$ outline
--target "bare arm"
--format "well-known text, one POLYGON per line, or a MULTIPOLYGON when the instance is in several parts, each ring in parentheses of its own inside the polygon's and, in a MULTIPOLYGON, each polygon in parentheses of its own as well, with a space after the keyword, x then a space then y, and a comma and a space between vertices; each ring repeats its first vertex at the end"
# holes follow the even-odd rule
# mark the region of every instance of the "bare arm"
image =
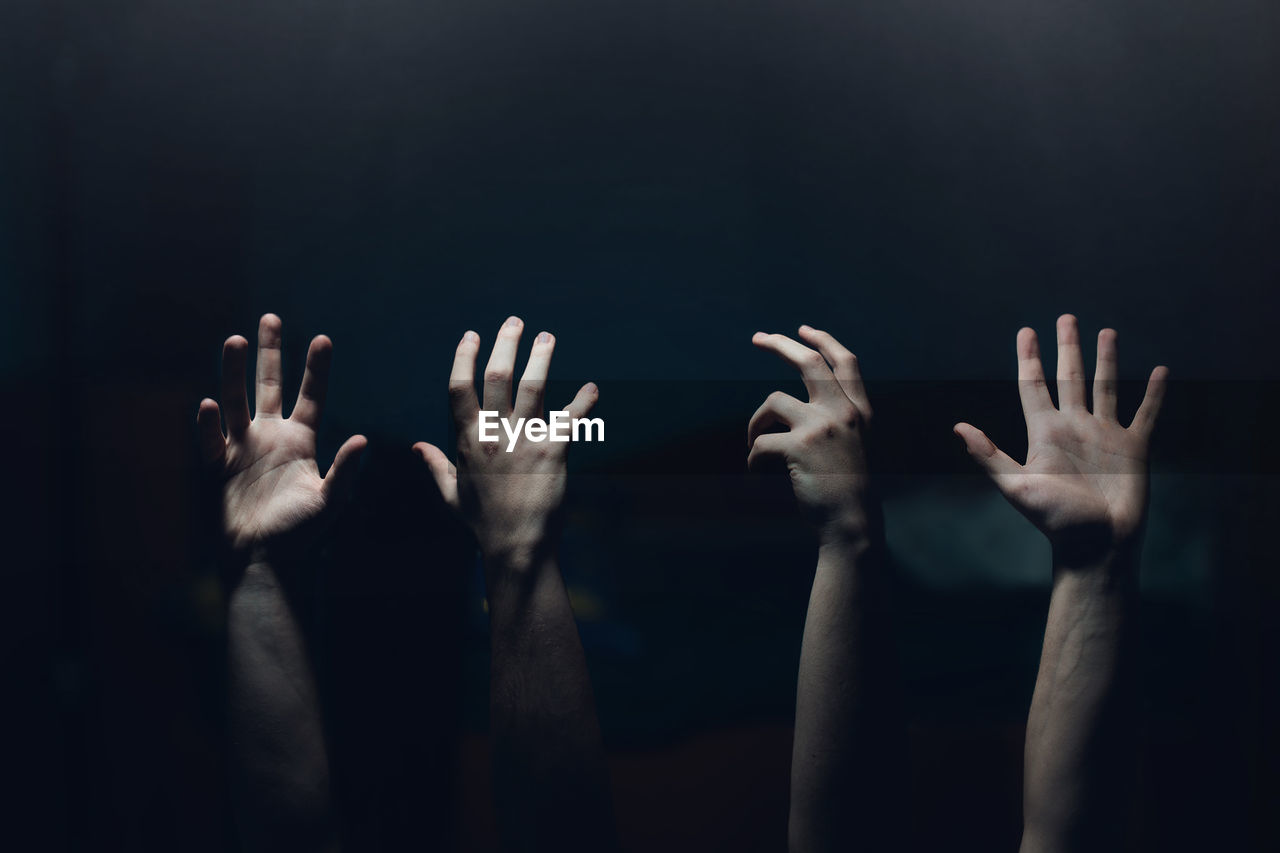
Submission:
POLYGON ((1053 551, 1053 585, 1040 666, 1028 721, 1024 765, 1024 852, 1115 849, 1122 842, 1129 803, 1133 748, 1134 635, 1137 606, 1137 557, 1148 497, 1148 444, 1164 392, 1168 371, 1161 366, 1152 371, 1145 398, 1129 428, 1117 422, 1116 332, 1105 328, 1099 335, 1092 412, 1087 408, 1083 362, 1076 319, 1066 314, 1058 320, 1057 407, 1049 396, 1035 332, 1024 328, 1018 335, 1019 386, 1028 429, 1028 459, 1021 465, 998 449, 981 431, 965 423, 955 426, 971 455, 986 469, 1007 499, 1049 537, 1053 551))
MULTIPOLYGON (((479 443, 477 424, 479 406, 474 387, 479 338, 469 331, 459 344, 449 385, 458 440, 458 466, 452 465, 440 449, 424 442, 416 445, 447 501, 458 509, 476 534, 484 564, 490 614, 491 658, 491 731, 494 748, 495 795, 501 835, 508 850, 607 851, 615 846, 612 805, 606 764, 586 662, 556 557, 566 473, 566 443, 518 441, 509 453, 505 443, 479 443)), ((484 408, 506 417, 540 417, 544 412, 543 394, 555 341, 549 333, 538 334, 513 402, 511 385, 523 323, 513 316, 501 327, 484 375, 484 408)), ((595 385, 584 385, 566 409, 572 417, 584 417, 598 397, 595 385)))
POLYGON ((260 321, 255 415, 251 421, 244 387, 248 341, 236 335, 224 343, 222 409, 212 400, 202 400, 197 419, 204 459, 221 484, 222 532, 237 573, 228 612, 229 720, 232 749, 233 798, 242 842, 247 849, 327 851, 337 847, 327 756, 315 685, 289 580, 307 569, 293 558, 348 492, 365 438, 353 435, 340 449, 329 472, 322 479, 315 460, 315 434, 325 394, 332 344, 322 335, 312 341, 299 397, 288 419, 281 414, 280 318, 266 314, 260 321), (226 435, 219 422, 225 413, 226 435))
POLYGON ((230 714, 235 809, 243 843, 250 850, 336 850, 337 840, 330 796, 330 779, 322 722, 313 677, 299 623, 274 567, 263 561, 255 561, 246 568, 244 577, 231 594, 228 621, 230 714))
POLYGON ((753 343, 775 352, 802 372, 810 399, 807 403, 777 391, 769 396, 748 425, 751 467, 772 456, 785 461, 800 508, 817 526, 819 537, 818 560, 805 623, 797 687, 788 843, 792 851, 879 849, 899 792, 893 784, 896 738, 891 733, 895 725, 880 509, 869 480, 863 439, 872 412, 854 356, 829 334, 805 326, 799 333, 815 350, 785 336, 757 334, 753 343), (784 426, 787 432, 765 432, 773 426, 784 426))

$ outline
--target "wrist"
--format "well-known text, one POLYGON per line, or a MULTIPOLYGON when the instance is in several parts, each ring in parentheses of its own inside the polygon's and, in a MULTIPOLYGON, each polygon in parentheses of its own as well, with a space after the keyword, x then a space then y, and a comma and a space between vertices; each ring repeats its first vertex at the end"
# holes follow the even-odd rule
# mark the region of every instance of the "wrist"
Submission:
POLYGON ((555 566, 553 557, 554 549, 546 539, 533 542, 523 543, 505 543, 499 546, 482 546, 480 552, 487 583, 501 583, 508 580, 517 581, 537 575, 555 566))
POLYGON ((1096 578, 1108 585, 1114 582, 1136 579, 1140 544, 1137 537, 1114 540, 1104 546, 1087 549, 1081 549, 1073 545, 1054 543, 1052 550, 1053 574, 1055 583, 1063 579, 1096 578))
POLYGON ((829 515, 819 526, 819 548, 829 548, 835 550, 865 550, 873 546, 882 534, 881 516, 877 505, 872 499, 860 497, 840 507, 829 515))

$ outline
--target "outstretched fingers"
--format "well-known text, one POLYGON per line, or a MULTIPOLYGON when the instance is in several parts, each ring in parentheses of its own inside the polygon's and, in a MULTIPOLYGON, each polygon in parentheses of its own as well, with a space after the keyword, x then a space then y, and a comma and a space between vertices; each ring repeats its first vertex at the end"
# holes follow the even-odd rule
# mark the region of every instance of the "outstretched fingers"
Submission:
POLYGON ((233 437, 242 434, 248 427, 251 421, 248 404, 246 388, 246 374, 248 342, 243 336, 235 335, 228 338, 224 344, 222 358, 221 394, 223 411, 225 415, 228 433, 233 437))
POLYGON ((511 316, 505 322, 499 331, 489 360, 485 369, 483 387, 483 405, 485 410, 499 412, 500 416, 507 416, 511 411, 511 386, 523 324, 519 317, 511 316))
POLYGON ((595 383, 589 381, 580 388, 573 399, 564 409, 571 418, 584 418, 594 406, 599 397, 599 390, 595 383))
POLYGON ((448 385, 451 409, 456 429, 462 432, 477 420, 479 407, 475 387, 475 370, 480 338, 474 331, 466 331, 457 347, 448 385))
POLYGON ((515 415, 528 418, 541 416, 543 412, 545 388, 556 340, 549 332, 543 331, 538 334, 534 341, 526 368, 518 386, 514 410, 515 415))
POLYGON ((305 370, 297 399, 290 418, 316 429, 321 418, 328 385, 333 346, 331 341, 326 335, 319 335, 313 339, 308 350, 305 370))
POLYGON ((1093 390, 1093 411, 1095 416, 1103 420, 1115 422, 1117 418, 1117 381, 1118 371, 1117 334, 1114 329, 1106 328, 1099 332, 1097 344, 1097 358, 1093 390))
POLYGON ((1167 388, 1169 372, 1168 368, 1164 366, 1158 366, 1151 373, 1144 398, 1130 426, 1145 437, 1149 437, 1154 428, 1167 388))
POLYGON ((1054 408, 1048 389, 1039 351, 1038 339, 1034 330, 1027 326, 1018 331, 1016 342, 1019 392, 1025 417, 1030 421, 1031 415, 1054 408))
POLYGON ((255 403, 255 416, 280 417, 282 409, 282 321, 277 315, 269 313, 261 316, 258 332, 258 350, 256 364, 255 403))
POLYGON ((207 398, 200 402, 197 415, 197 425, 202 461, 207 465, 216 464, 224 458, 226 450, 226 441, 221 428, 221 413, 218 405, 214 400, 207 398))
POLYGON ((346 498, 350 493, 355 480, 360 457, 367 445, 367 439, 362 435, 353 435, 338 450, 331 466, 324 478, 322 487, 327 502, 331 503, 346 498))
POLYGON ((1081 410, 1085 409, 1085 379, 1082 353, 1079 337, 1078 321, 1074 315, 1064 314, 1058 318, 1056 326, 1058 350, 1057 361, 1057 384, 1059 407, 1061 411, 1081 410))
POLYGON ((1013 491, 1017 477, 1021 475, 1023 467, 997 447, 986 435, 983 431, 967 423, 960 422, 953 427, 953 431, 964 442, 966 449, 974 460, 986 471, 1001 491, 1008 495, 1013 491))

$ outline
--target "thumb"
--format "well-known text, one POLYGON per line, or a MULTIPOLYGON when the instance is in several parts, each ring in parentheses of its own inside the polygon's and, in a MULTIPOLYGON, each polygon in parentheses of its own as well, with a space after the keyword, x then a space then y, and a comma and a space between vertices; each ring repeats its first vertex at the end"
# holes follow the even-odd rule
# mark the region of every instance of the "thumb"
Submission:
POLYGON ((981 465, 997 486, 1007 496, 1011 493, 1017 477, 1022 470, 1022 466, 998 448, 986 435, 983 431, 967 423, 955 424, 953 431, 963 442, 970 456, 981 465))
POLYGON ((326 501, 332 503, 345 499, 350 495, 359 465, 359 460, 368 443, 364 435, 353 435, 337 451, 334 461, 324 478, 323 487, 326 501))
POLYGON ((458 508, 457 473, 456 468, 449 460, 445 453, 437 447, 427 442, 414 443, 413 448, 427 465, 445 502, 454 508, 458 508))

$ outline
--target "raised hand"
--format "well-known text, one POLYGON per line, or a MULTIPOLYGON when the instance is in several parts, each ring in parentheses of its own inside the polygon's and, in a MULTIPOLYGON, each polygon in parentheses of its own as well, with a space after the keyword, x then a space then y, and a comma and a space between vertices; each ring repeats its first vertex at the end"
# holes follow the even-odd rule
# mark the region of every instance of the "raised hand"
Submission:
POLYGON ((326 475, 322 479, 316 460, 316 431, 324 405, 333 343, 322 334, 311 341, 301 387, 292 411, 287 419, 282 413, 281 319, 268 313, 259 322, 254 415, 251 420, 245 388, 248 341, 238 334, 227 339, 223 346, 222 412, 217 402, 206 398, 200 403, 197 418, 203 459, 222 479, 223 528, 227 542, 237 553, 271 545, 304 529, 336 505, 350 487, 366 438, 356 434, 343 443, 326 475), (226 414, 226 435, 220 426, 220 414, 226 414))
POLYGON ((255 417, 251 419, 245 390, 247 340, 237 335, 224 342, 222 395, 228 431, 221 431, 219 405, 209 398, 200 403, 197 420, 204 460, 221 481, 223 533, 235 559, 244 562, 230 592, 227 615, 229 720, 234 803, 241 844, 246 850, 334 850, 338 842, 329 786, 329 770, 318 696, 296 607, 305 598, 286 594, 285 581, 306 575, 283 570, 305 551, 294 548, 322 517, 330 513, 350 487, 365 439, 357 434, 344 442, 326 476, 321 478, 315 458, 316 434, 327 386, 333 344, 322 334, 311 341, 299 396, 288 419, 282 412, 281 320, 269 313, 259 321, 255 417))
MULTIPOLYGON (((608 775, 586 662, 555 551, 565 487, 567 442, 531 441, 522 435, 509 452, 507 438, 492 443, 479 441, 479 406, 474 385, 479 336, 467 331, 458 345, 448 387, 457 435, 457 466, 436 446, 423 442, 413 445, 429 467, 446 502, 456 508, 474 532, 483 558, 489 611, 491 658, 490 708, 494 758, 494 795, 503 847, 512 850, 603 853, 615 847, 608 775)), ((523 323, 513 316, 500 328, 484 375, 483 408, 504 417, 541 418, 546 380, 556 339, 545 331, 537 336, 513 402, 512 382, 523 323)), ((585 417, 599 395, 594 383, 583 385, 565 411, 573 418, 585 417)))
POLYGON ((1038 676, 1028 717, 1025 747, 1022 852, 1120 849, 1133 785, 1128 774, 1134 751, 1135 614, 1138 607, 1138 545, 1148 500, 1148 443, 1166 387, 1168 370, 1161 366, 1152 371, 1144 400, 1128 428, 1118 423, 1116 333, 1108 328, 1099 333, 1092 413, 1086 406, 1084 370, 1076 318, 1066 314, 1058 319, 1057 408, 1050 397, 1033 330, 1022 328, 1017 337, 1019 387, 1028 431, 1027 463, 1016 463, 976 428, 961 422, 954 429, 1008 499, 1047 535, 1053 547, 1052 588, 1038 676))
MULTIPOLYGON (((429 467, 445 500, 459 510, 477 537, 481 551, 487 560, 515 567, 527 565, 555 542, 555 522, 564 497, 568 442, 530 442, 522 435, 508 453, 506 436, 496 443, 479 442, 478 421, 480 406, 475 389, 475 367, 481 339, 469 330, 459 342, 449 382, 449 395, 458 440, 456 468, 437 446, 422 441, 413 446, 429 467)), ((543 416, 545 387, 556 338, 544 330, 536 338, 513 402, 512 383, 523 324, 518 317, 510 317, 500 329, 484 373, 483 408, 504 417, 531 418, 543 416)), ((599 397, 596 385, 587 382, 564 410, 573 418, 584 418, 599 397)))
POLYGON ((800 508, 819 528, 818 556, 804 629, 798 675, 788 831, 790 850, 807 852, 891 849, 900 789, 895 768, 901 764, 899 722, 886 596, 880 512, 868 472, 865 438, 872 411, 855 356, 828 333, 803 325, 798 332, 808 346, 783 335, 756 333, 753 344, 773 352, 800 371, 810 399, 806 403, 782 392, 772 392, 748 424, 749 467, 771 458, 785 461, 800 508), (779 425, 786 432, 768 432, 779 425))
POLYGON ((807 403, 781 391, 772 392, 751 418, 748 427, 749 467, 755 468, 767 457, 785 461, 796 497, 806 515, 816 522, 823 534, 866 527, 867 464, 864 441, 872 413, 855 356, 830 334, 802 325, 799 336, 816 350, 782 334, 756 333, 751 340, 756 346, 773 352, 800 371, 810 399, 807 403), (787 428, 785 432, 768 432, 777 425, 787 428))
POLYGON ((1022 465, 1000 450, 980 429, 963 422, 954 427, 970 454, 982 465, 1007 499, 1045 533, 1055 547, 1078 558, 1089 558, 1104 550, 1129 544, 1140 530, 1147 504, 1148 444, 1166 388, 1168 368, 1156 367, 1150 375, 1144 400, 1128 428, 1117 421, 1117 351, 1115 330, 1103 328, 1098 337, 1092 413, 1086 405, 1085 375, 1076 317, 1064 314, 1057 320, 1057 407, 1053 405, 1040 358, 1037 336, 1031 328, 1020 329, 1017 339, 1019 389, 1028 432, 1028 459, 1022 465))

